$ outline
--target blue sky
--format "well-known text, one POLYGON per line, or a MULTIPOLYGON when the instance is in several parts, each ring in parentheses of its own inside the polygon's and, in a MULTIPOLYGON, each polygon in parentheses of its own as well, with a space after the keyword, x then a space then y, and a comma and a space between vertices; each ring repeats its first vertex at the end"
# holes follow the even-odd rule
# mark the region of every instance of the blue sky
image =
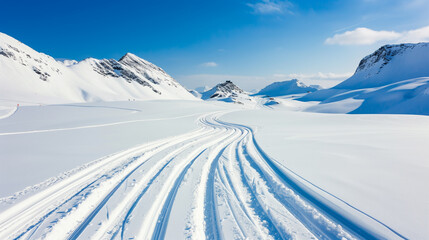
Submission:
POLYGON ((88 0, 65 1, 3 0, 0 4, 2 11, 0 15, 0 31, 18 39, 36 50, 54 57, 81 60, 87 57, 104 58, 119 58, 127 52, 131 52, 160 66, 188 88, 214 84, 230 78, 246 89, 260 88, 270 82, 285 80, 295 77, 307 83, 329 86, 347 78, 355 69, 360 59, 384 44, 392 43, 429 41, 429 0, 324 0, 295 1, 269 0, 224 0, 208 1, 194 0, 172 1, 167 0, 149 1, 112 1, 88 0))

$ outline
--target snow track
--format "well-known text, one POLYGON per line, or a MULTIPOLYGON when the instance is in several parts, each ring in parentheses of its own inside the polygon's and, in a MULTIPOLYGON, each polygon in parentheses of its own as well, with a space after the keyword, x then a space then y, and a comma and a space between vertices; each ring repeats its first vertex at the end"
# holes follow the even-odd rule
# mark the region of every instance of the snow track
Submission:
MULTIPOLYGON (((295 175, 265 154, 255 140, 252 129, 245 126, 223 122, 217 119, 224 113, 217 112, 203 116, 199 119, 200 129, 186 134, 157 141, 139 146, 105 157, 59 181, 12 205, 0 214, 0 239, 197 239, 384 239, 400 239, 405 238, 388 228, 389 234, 383 235, 355 219, 309 188, 302 184, 295 175)), ((357 215, 371 219, 368 215, 354 209, 357 215)), ((373 224, 383 228, 387 228, 381 223, 373 220, 373 224)))

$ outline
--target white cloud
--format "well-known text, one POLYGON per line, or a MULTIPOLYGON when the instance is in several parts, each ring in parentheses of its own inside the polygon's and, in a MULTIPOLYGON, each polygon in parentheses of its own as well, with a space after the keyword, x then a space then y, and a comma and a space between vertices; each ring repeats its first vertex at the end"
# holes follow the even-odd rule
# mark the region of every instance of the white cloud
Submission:
POLYGON ((352 31, 347 31, 344 33, 336 34, 332 37, 325 40, 325 44, 335 45, 333 44, 344 45, 367 45, 375 43, 381 41, 385 41, 398 39, 401 35, 393 31, 376 31, 366 28, 357 28, 352 31))
POLYGON ((429 41, 429 26, 421 28, 402 32, 388 31, 377 31, 367 28, 357 28, 354 30, 345 32, 340 34, 336 34, 332 37, 325 40, 325 44, 334 45, 368 45, 380 42, 393 43, 413 43, 429 41))
POLYGON ((206 67, 216 67, 219 65, 215 62, 204 62, 206 63, 202 63, 201 66, 206 67))
POLYGON ((255 3, 247 3, 247 6, 251 7, 253 10, 255 14, 279 14, 284 13, 286 12, 291 13, 289 9, 292 5, 290 2, 283 0, 262 0, 262 1, 255 3))
POLYGON ((425 27, 413 30, 408 31, 402 34, 402 36, 399 40, 399 42, 415 43, 420 42, 429 42, 429 26, 427 26, 425 27))

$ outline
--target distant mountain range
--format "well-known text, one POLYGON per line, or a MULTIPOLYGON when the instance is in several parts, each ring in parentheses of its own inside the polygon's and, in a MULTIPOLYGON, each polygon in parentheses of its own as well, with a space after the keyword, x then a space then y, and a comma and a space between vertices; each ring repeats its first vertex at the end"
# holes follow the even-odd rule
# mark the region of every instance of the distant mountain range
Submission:
POLYGON ((295 94, 308 93, 318 91, 316 90, 322 89, 322 87, 318 85, 314 85, 308 86, 296 79, 291 79, 293 80, 279 82, 275 82, 267 86, 261 90, 257 93, 254 95, 265 95, 273 97, 295 94))
POLYGON ((161 68, 133 54, 128 53, 118 60, 112 59, 100 59, 89 58, 79 62, 71 60, 58 61, 47 55, 36 51, 6 34, 0 33, 0 95, 2 101, 53 104, 63 103, 97 101, 143 100, 154 99, 197 99, 161 68))
POLYGON ((161 68, 131 53, 126 54, 118 60, 88 58, 79 62, 72 60, 57 60, 47 55, 36 51, 8 35, 0 33, 0 102, 5 103, 54 104, 78 102, 144 100, 162 99, 215 100, 237 103, 266 104, 278 104, 274 97, 299 94, 299 101, 320 103, 307 109, 309 111, 343 113, 396 113, 429 115, 429 43, 389 45, 384 46, 361 60, 353 76, 332 88, 322 90, 320 86, 308 86, 296 79, 272 83, 255 94, 244 91, 229 80, 210 89, 204 88, 189 91, 184 88, 161 68), (268 100, 257 100, 258 97, 269 97, 268 100))

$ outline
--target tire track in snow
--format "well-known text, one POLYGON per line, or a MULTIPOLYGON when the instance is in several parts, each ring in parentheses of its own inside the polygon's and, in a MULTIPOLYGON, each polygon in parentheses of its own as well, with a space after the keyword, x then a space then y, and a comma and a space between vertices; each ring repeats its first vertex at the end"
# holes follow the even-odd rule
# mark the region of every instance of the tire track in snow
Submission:
MULTIPOLYGON (((225 144, 222 142, 228 141, 228 137, 229 138, 234 135, 234 132, 221 136, 216 138, 210 142, 198 147, 187 156, 184 161, 178 164, 180 166, 177 170, 172 170, 173 174, 164 182, 163 187, 160 191, 153 205, 149 211, 148 216, 146 216, 144 221, 141 225, 140 231, 136 238, 145 238, 143 239, 153 238, 154 230, 158 223, 153 221, 153 219, 159 217, 162 210, 162 205, 164 205, 168 196, 167 194, 174 188, 174 183, 172 186, 172 182, 178 179, 178 176, 181 176, 179 172, 183 172, 184 168, 191 162, 195 160, 197 155, 198 155, 205 150, 215 145, 214 149, 220 148, 225 144)), ((209 155, 207 162, 211 162, 214 158, 209 155)))
POLYGON ((205 139, 213 137, 209 135, 203 138, 199 139, 195 142, 190 142, 170 153, 165 157, 161 161, 160 159, 159 163, 162 163, 168 159, 169 159, 161 168, 156 174, 148 173, 148 175, 153 175, 153 177, 151 178, 146 186, 132 203, 130 208, 126 211, 126 214, 119 229, 117 229, 114 233, 112 237, 112 239, 117 235, 120 230, 121 232, 121 239, 123 239, 124 238, 125 226, 128 221, 131 214, 146 192, 155 180, 163 171, 177 156, 179 154, 184 151, 190 146, 197 143, 197 142, 201 142, 205 141, 205 139))
MULTIPOLYGON (((172 142, 177 141, 178 138, 184 138, 198 134, 202 135, 201 130, 171 138, 158 141, 140 146, 121 152, 93 165, 88 168, 76 173, 55 185, 19 203, 12 208, 0 214, 0 238, 9 232, 8 229, 20 228, 32 222, 34 218, 42 220, 54 212, 57 207, 40 217, 37 216, 56 205, 60 197, 74 192, 75 188, 77 192, 81 192, 82 187, 78 187, 86 182, 90 182, 98 175, 106 176, 106 169, 112 169, 108 166, 113 164, 112 168, 117 167, 116 162, 120 163, 125 160, 136 156, 140 156, 142 152, 146 153, 172 142)), ((74 197, 79 195, 71 194, 71 197, 68 197, 59 204, 59 207, 74 197)), ((27 232, 37 225, 37 223, 31 227, 26 229, 25 232, 27 232)))
MULTIPOLYGON (((316 237, 322 239, 352 238, 375 239, 384 237, 353 221, 328 202, 309 190, 260 148, 255 139, 251 128, 218 120, 221 112, 203 115, 200 119, 201 130, 135 147, 113 155, 92 164, 20 202, 0 214, 0 239, 22 238, 73 239, 81 238, 104 239, 125 239, 125 234, 140 239, 164 239, 167 235, 179 238, 189 237, 195 239, 228 239, 234 236, 241 238, 310 239, 316 237), (188 228, 178 231, 169 224, 172 219, 190 223, 188 228), (187 203, 176 200, 193 199, 185 196, 188 190, 193 190, 195 199, 187 203), (127 187, 126 181, 131 178, 136 180, 131 187, 127 187), (109 207, 107 218, 102 214, 109 207), (55 214, 71 210, 68 214, 55 214), (185 211, 174 210, 186 207, 185 211)), ((393 231, 396 237, 405 237, 393 231)))
POLYGON ((181 183, 182 183, 184 177, 188 170, 199 156, 206 150, 202 150, 191 162, 190 161, 182 171, 179 176, 176 180, 172 189, 170 190, 166 200, 159 216, 158 217, 157 223, 155 227, 154 232, 152 236, 152 239, 164 239, 165 235, 165 232, 168 224, 168 220, 174 200, 181 183))
MULTIPOLYGON (((98 213, 102 207, 106 204, 109 199, 116 191, 122 184, 127 179, 136 171, 143 166, 144 161, 143 163, 132 169, 130 173, 125 176, 119 183, 115 183, 114 188, 97 206, 83 221, 79 220, 80 224, 72 233, 67 239, 76 239, 87 227, 92 220, 98 213)), ((164 146, 158 148, 156 152, 152 153, 150 156, 146 157, 148 159, 158 153, 162 152, 170 147, 179 145, 193 138, 197 138, 203 135, 207 134, 207 132, 204 132, 198 135, 185 138, 180 138, 177 140, 164 145, 164 146)), ((122 207, 125 207, 125 202, 129 202, 133 197, 130 193, 127 197, 127 201, 123 201, 121 204, 122 207)), ((156 178, 162 171, 171 161, 168 161, 155 176, 154 178, 156 178)), ((113 222, 116 217, 112 211, 112 216, 113 222)), ((183 147, 181 147, 174 152, 180 152, 183 147)), ((113 209, 114 212, 117 209, 113 209)), ((168 158, 169 154, 166 158, 168 158)), ((154 179, 152 179, 151 183, 154 179)))
MULTIPOLYGON (((288 200, 284 196, 280 197, 276 193, 278 189, 275 189, 271 192, 281 201, 285 202, 289 210, 294 213, 297 218, 312 231, 319 237, 323 239, 341 238, 344 237, 350 238, 350 233, 355 237, 366 239, 382 239, 387 237, 380 235, 358 222, 354 221, 347 216, 337 210, 335 205, 326 200, 324 201, 320 200, 321 196, 318 196, 317 193, 311 192, 306 186, 299 184, 297 180, 280 169, 276 161, 272 160, 261 148, 256 141, 252 129, 243 125, 228 123, 217 120, 218 123, 237 127, 249 131, 248 139, 247 143, 243 144, 243 152, 246 156, 246 158, 255 170, 259 172, 266 182, 273 183, 270 178, 279 178, 284 187, 288 188, 299 195, 298 200, 293 203, 288 205, 288 200), (259 155, 261 164, 256 162, 248 151, 249 147, 254 154, 259 155), (309 210, 304 207, 314 208, 312 213, 317 215, 307 216, 304 215, 309 210), (331 228, 336 225, 333 233, 331 228), (347 235, 341 235, 342 232, 347 235), (344 231, 346 228, 349 232, 344 231), (320 221, 322 218, 322 224, 320 221)), ((408 239, 383 223, 354 207, 349 205, 354 210, 358 213, 364 215, 373 220, 375 224, 379 224, 387 229, 397 237, 403 239, 408 239)))
MULTIPOLYGON (((244 171, 241 165, 240 157, 237 151, 238 147, 248 135, 248 130, 239 129, 242 133, 241 138, 232 145, 230 151, 235 152, 235 157, 231 152, 229 155, 229 159, 226 155, 225 158, 229 160, 231 165, 233 161, 237 163, 240 168, 240 172, 238 174, 241 178, 243 185, 240 192, 245 194, 250 201, 250 207, 248 203, 249 202, 245 202, 242 197, 237 194, 238 189, 235 189, 229 173, 223 164, 223 168, 221 166, 217 166, 220 173, 222 168, 224 177, 225 175, 226 181, 222 183, 226 188, 231 190, 233 197, 238 203, 240 209, 230 209, 230 211, 235 220, 238 227, 242 230, 243 228, 241 227, 242 223, 236 218, 236 211, 241 209, 245 216, 253 222, 254 231, 260 233, 262 239, 269 237, 260 231, 263 229, 267 229, 270 236, 276 239, 289 239, 291 238, 288 233, 283 233, 276 224, 275 225, 266 210, 262 207, 261 202, 254 191, 250 186, 245 178, 244 171), (249 211, 247 210, 246 205, 259 215, 256 217, 250 217, 249 211)), ((226 127, 231 127, 229 126, 218 122, 216 123, 226 127)), ((232 201, 228 199, 227 201, 232 201)))

